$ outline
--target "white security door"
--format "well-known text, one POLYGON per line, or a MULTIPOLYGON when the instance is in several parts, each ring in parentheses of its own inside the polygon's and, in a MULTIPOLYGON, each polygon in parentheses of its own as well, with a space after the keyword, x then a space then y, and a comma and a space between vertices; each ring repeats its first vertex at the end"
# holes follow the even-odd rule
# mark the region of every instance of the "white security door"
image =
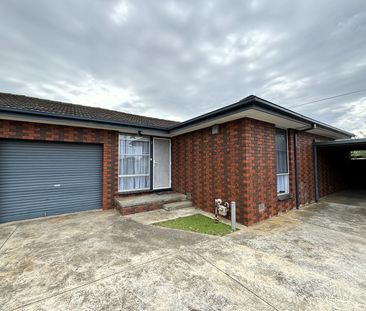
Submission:
POLYGON ((153 141, 153 188, 158 189, 171 188, 171 152, 170 139, 160 138, 154 138, 153 141))

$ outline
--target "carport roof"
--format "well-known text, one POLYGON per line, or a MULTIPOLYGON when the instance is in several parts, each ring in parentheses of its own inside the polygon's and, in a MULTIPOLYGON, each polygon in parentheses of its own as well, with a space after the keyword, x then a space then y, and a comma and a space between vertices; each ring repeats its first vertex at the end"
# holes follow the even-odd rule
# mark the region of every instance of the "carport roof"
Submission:
POLYGON ((355 149, 353 148, 360 149, 366 148, 366 138, 361 138, 359 139, 343 139, 331 141, 324 141, 316 142, 315 145, 319 147, 345 147, 355 149))

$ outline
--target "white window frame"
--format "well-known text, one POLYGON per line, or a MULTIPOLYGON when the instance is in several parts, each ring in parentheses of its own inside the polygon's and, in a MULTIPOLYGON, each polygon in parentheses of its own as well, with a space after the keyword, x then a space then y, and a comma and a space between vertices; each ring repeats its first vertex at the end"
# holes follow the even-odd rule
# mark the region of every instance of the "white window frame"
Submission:
MULTIPOLYGON (((276 129, 280 129, 285 131, 286 135, 286 140, 285 138, 286 144, 286 148, 287 166, 287 173, 277 173, 276 171, 276 191, 278 196, 289 194, 289 161, 288 136, 288 129, 276 127, 276 129), (284 192, 277 192, 278 175, 279 176, 287 176, 286 181, 286 191, 284 192)), ((277 159, 277 151, 275 147, 275 155, 277 159)), ((277 168, 276 166, 276 170, 277 172, 277 168)))
POLYGON ((123 136, 139 136, 137 135, 126 133, 121 133, 119 134, 118 147, 118 192, 122 193, 127 192, 133 192, 150 190, 151 189, 151 185, 150 186, 146 188, 132 189, 123 190, 122 187, 122 183, 119 181, 124 177, 149 177, 150 183, 151 184, 151 164, 150 166, 151 158, 151 149, 150 136, 143 136, 143 137, 148 139, 149 151, 148 155, 146 154, 121 154, 120 152, 121 140, 123 136), (149 156, 148 174, 142 174, 128 175, 120 174, 120 161, 122 157, 127 155, 128 156, 149 156))

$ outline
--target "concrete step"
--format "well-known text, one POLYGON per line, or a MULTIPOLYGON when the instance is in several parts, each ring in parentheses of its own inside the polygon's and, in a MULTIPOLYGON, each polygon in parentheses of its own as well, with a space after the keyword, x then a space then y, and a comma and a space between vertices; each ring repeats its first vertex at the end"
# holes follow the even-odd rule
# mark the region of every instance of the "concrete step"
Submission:
POLYGON ((161 203, 161 204, 166 203, 180 201, 187 199, 186 195, 180 193, 170 192, 160 192, 162 193, 141 194, 124 196, 122 195, 116 199, 117 202, 122 208, 129 207, 154 204, 161 203))
POLYGON ((162 208, 167 211, 170 211, 178 209, 187 208, 192 207, 192 202, 188 200, 185 200, 181 201, 175 202, 163 204, 162 208))

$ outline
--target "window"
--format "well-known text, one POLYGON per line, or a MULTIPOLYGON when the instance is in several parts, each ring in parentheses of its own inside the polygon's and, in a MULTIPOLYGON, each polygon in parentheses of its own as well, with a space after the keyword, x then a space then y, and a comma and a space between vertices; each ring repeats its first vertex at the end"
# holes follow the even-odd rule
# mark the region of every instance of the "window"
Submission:
POLYGON ((287 131, 282 129, 276 129, 275 140, 276 162, 277 187, 277 194, 287 194, 289 191, 289 174, 288 161, 287 138, 287 131))
POLYGON ((120 135, 119 150, 119 191, 128 191, 135 190, 150 189, 150 141, 148 137, 120 135))

